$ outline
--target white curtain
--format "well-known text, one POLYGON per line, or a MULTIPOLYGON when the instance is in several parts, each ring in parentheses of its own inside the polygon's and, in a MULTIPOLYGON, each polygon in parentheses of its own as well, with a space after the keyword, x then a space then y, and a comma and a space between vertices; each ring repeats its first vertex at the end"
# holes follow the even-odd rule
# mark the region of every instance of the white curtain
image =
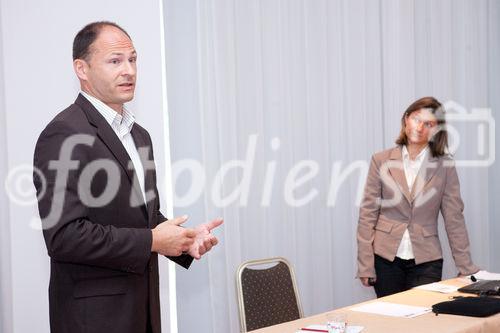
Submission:
MULTIPOLYGON (((490 106, 495 111, 494 114, 498 114, 498 110, 500 110, 500 79, 500 60, 500 31, 500 6, 496 3, 489 3, 488 10, 488 20, 489 24, 488 37, 489 46, 488 51, 489 66, 488 71, 488 94, 490 106)), ((496 154, 497 158, 495 162, 494 166, 490 167, 489 178, 490 227, 490 232, 489 236, 486 240, 490 247, 490 253, 493 254, 490 258, 490 266, 492 270, 500 271, 500 261, 494 254, 500 253, 500 242, 497 240, 500 235, 500 203, 499 197, 500 185, 500 135, 496 135, 496 154)))
MULTIPOLYGON (((175 187, 174 210, 176 215, 189 214, 191 226, 221 215, 226 222, 216 233, 220 240, 218 247, 187 271, 177 269, 179 332, 238 332, 238 317, 235 287, 235 271, 244 260, 284 255, 295 268, 305 316, 375 297, 373 291, 363 287, 354 279, 356 268, 356 232, 359 203, 371 154, 394 145, 403 111, 417 98, 431 94, 443 102, 453 100, 466 109, 494 107, 499 107, 499 33, 500 5, 499 1, 279 0, 240 0, 184 1, 166 0, 165 7, 167 73, 171 143, 175 187), (216 175, 235 160, 245 161, 246 170, 234 165, 222 179, 216 175), (293 190, 290 186, 290 177, 303 184, 293 190), (220 196, 228 200, 224 205, 216 199, 220 196)), ((459 167, 466 216, 474 261, 485 269, 500 269, 492 255, 499 247, 493 244, 494 218, 497 214, 498 178, 488 178, 500 170, 498 162, 490 167, 459 167)), ((455 157, 460 160, 485 159, 485 155, 477 156, 477 123, 454 123, 461 139, 455 157)), ((456 274, 445 236, 441 230, 445 259, 445 278, 456 274)))

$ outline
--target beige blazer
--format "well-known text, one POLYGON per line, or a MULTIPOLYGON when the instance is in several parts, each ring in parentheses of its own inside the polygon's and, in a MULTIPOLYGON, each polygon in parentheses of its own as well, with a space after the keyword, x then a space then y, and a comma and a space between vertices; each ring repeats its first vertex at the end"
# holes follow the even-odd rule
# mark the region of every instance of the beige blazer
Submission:
POLYGON ((373 155, 365 187, 364 196, 360 209, 357 237, 358 251, 358 277, 375 277, 374 253, 392 262, 395 257, 404 232, 408 227, 416 264, 442 259, 442 251, 438 235, 438 215, 441 210, 455 264, 460 274, 471 274, 480 270, 472 263, 468 237, 463 214, 464 205, 461 199, 459 181, 454 162, 449 156, 434 158, 429 151, 423 162, 410 194, 404 172, 401 147, 398 146, 373 155))

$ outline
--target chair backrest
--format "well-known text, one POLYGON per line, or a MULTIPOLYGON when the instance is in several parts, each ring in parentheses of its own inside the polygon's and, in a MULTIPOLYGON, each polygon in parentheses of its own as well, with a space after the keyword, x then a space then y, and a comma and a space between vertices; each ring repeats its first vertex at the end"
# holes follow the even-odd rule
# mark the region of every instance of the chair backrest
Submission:
POLYGON ((303 315, 293 269, 290 264, 285 258, 279 257, 248 261, 241 264, 238 269, 236 279, 241 332, 245 332, 301 318, 303 315))

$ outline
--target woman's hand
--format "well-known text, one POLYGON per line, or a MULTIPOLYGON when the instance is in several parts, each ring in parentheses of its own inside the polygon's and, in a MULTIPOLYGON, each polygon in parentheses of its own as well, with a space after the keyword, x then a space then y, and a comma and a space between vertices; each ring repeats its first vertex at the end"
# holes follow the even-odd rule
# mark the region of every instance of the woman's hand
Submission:
POLYGON ((373 286, 376 282, 376 278, 372 277, 360 277, 360 280, 363 285, 367 287, 369 287, 373 286))

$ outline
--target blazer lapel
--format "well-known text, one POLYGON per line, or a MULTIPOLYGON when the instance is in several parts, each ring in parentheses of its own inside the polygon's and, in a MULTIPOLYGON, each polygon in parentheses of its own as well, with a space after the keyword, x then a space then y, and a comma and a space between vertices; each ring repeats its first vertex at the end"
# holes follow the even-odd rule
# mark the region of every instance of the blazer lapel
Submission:
POLYGON ((145 137, 138 131, 135 125, 131 129, 131 134, 139 154, 144 171, 144 182, 146 197, 147 202, 146 203, 148 215, 150 221, 153 211, 153 206, 154 198, 149 198, 149 193, 155 193, 154 190, 155 185, 153 176, 154 168, 154 162, 152 156, 152 148, 145 137))
POLYGON ((388 169, 391 175, 397 184, 400 190, 408 201, 411 202, 411 198, 404 170, 402 158, 402 152, 400 146, 394 148, 391 152, 389 157, 391 164, 388 169))
POLYGON ((108 148, 122 167, 126 174, 129 181, 134 189, 138 202, 143 202, 142 196, 142 192, 140 188, 138 179, 136 175, 130 158, 126 150, 114 131, 105 119, 95 108, 90 101, 89 101, 82 95, 80 93, 75 102, 75 104, 79 105, 85 113, 90 123, 97 128, 97 135, 108 148))

